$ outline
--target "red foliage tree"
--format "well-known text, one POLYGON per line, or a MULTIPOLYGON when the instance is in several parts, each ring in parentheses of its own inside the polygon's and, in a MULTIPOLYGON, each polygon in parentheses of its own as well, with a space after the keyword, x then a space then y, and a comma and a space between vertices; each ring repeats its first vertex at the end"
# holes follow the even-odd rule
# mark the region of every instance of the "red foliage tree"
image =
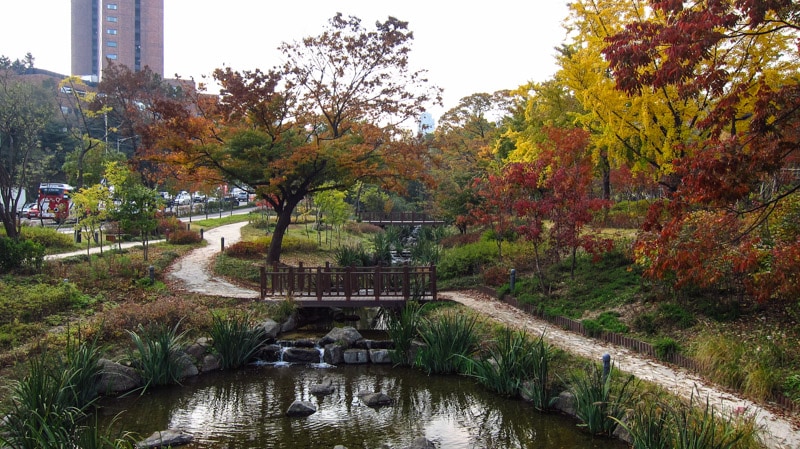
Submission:
POLYGON ((619 88, 633 94, 644 90, 675 86, 684 97, 704 96, 711 99, 709 115, 698 126, 709 131, 709 139, 691 143, 692 151, 675 163, 675 176, 681 181, 666 207, 652 210, 643 236, 638 245, 640 259, 647 267, 646 274, 673 281, 676 286, 691 284, 707 287, 719 287, 723 281, 741 283, 756 299, 791 298, 800 294, 800 284, 789 279, 785 273, 797 273, 797 256, 800 252, 800 231, 788 225, 800 210, 800 177, 796 176, 800 149, 800 88, 795 78, 779 68, 787 66, 786 52, 798 52, 788 43, 796 41, 800 5, 790 0, 722 0, 692 3, 671 0, 651 1, 651 7, 667 21, 644 20, 629 24, 624 31, 610 38, 605 54, 610 63, 619 88), (742 76, 743 70, 729 64, 725 55, 747 54, 748 76, 742 76))

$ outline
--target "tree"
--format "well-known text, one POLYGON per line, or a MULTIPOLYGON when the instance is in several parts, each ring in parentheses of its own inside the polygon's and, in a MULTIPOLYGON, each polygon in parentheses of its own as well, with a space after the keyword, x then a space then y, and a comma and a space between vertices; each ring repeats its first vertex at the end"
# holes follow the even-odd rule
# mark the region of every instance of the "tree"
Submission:
MULTIPOLYGON (((73 194, 71 198, 76 219, 75 229, 82 231, 86 239, 87 249, 87 257, 90 253, 91 241, 94 235, 99 232, 108 215, 108 207, 112 204, 111 200, 112 196, 108 187, 99 183, 88 187, 82 188, 73 194)), ((101 242, 101 253, 102 251, 102 240, 101 242)))
POLYGON ((20 231, 17 213, 20 196, 20 189, 26 187, 32 179, 33 174, 37 171, 41 156, 40 145, 40 134, 45 128, 54 111, 54 105, 51 94, 41 87, 22 81, 10 65, 4 61, 0 66, 0 214, 7 237, 18 239, 20 231))
POLYGON ((425 145, 400 125, 416 118, 424 111, 424 103, 439 100, 439 89, 428 87, 422 72, 409 72, 408 57, 413 36, 406 23, 393 18, 377 23, 375 31, 366 31, 356 17, 345 18, 340 14, 333 17, 320 35, 280 46, 287 63, 267 73, 260 70, 237 72, 228 68, 215 70, 214 77, 222 87, 220 101, 200 96, 193 106, 196 113, 164 104, 158 111, 162 119, 161 126, 151 132, 157 147, 168 149, 180 164, 189 164, 214 171, 219 179, 249 186, 279 215, 267 257, 268 262, 279 262, 281 244, 295 208, 307 196, 328 190, 345 190, 359 181, 374 182, 385 188, 401 190, 407 180, 420 178, 427 157, 425 145))
POLYGON ((117 221, 123 230, 132 233, 138 233, 142 240, 143 256, 144 260, 148 260, 149 236, 158 227, 157 214, 162 204, 163 200, 156 190, 148 188, 142 184, 140 175, 129 170, 126 166, 112 162, 107 165, 106 174, 109 184, 113 189, 113 196, 116 205, 110 214, 111 218, 117 221))
POLYGON ((645 233, 638 243, 638 253, 650 276, 673 280, 678 285, 718 286, 723 282, 742 283, 757 299, 795 298, 800 291, 797 279, 800 238, 789 217, 796 217, 800 180, 795 174, 800 158, 800 88, 795 77, 798 69, 797 46, 799 4, 792 1, 729 0, 705 3, 650 1, 650 7, 662 21, 643 16, 610 36, 604 53, 620 90, 635 96, 642 92, 671 89, 682 99, 709 98, 706 116, 694 124, 704 138, 683 141, 683 153, 674 163, 675 177, 681 180, 667 204, 660 203, 651 211, 645 233))

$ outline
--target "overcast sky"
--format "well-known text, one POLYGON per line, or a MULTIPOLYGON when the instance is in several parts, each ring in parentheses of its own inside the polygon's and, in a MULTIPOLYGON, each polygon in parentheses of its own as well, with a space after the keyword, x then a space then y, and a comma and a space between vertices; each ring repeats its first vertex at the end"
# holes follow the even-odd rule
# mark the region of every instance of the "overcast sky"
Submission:
MULTIPOLYGON (((567 13, 567 0, 501 0, 473 2, 449 2, 433 0, 339 0, 272 1, 268 0, 165 0, 165 77, 199 78, 222 66, 230 66, 235 70, 268 69, 280 63, 277 47, 280 43, 318 34, 336 12, 359 17, 366 29, 372 29, 374 22, 392 16, 408 22, 414 37, 410 59, 413 69, 426 69, 432 83, 444 88, 444 107, 429 109, 435 119, 457 103, 460 98, 476 93, 515 88, 529 81, 545 81, 556 72, 554 48, 563 42, 565 34, 561 24, 567 13)), ((0 0, 0 54, 15 59, 33 53, 36 67, 66 74, 70 71, 70 0, 0 0)))

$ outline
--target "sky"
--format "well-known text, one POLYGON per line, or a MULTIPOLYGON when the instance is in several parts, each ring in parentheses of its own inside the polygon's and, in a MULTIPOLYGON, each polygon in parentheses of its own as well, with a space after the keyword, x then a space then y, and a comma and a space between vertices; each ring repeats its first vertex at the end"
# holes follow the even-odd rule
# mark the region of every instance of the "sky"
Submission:
MULTIPOLYGON (((277 48, 283 42, 292 42, 318 33, 337 12, 358 17, 366 29, 374 29, 374 23, 392 16, 409 23, 409 28, 415 35, 409 60, 412 68, 426 70, 431 83, 444 89, 444 106, 428 108, 435 120, 445 111, 457 105, 460 99, 473 94, 515 88, 530 81, 540 82, 549 79, 556 71, 555 50, 564 40, 566 33, 561 24, 567 13, 567 0, 502 0, 466 2, 449 2, 433 0, 305 0, 301 1, 237 0, 165 0, 165 77, 195 78, 197 82, 217 68, 230 67, 235 70, 269 69, 283 62, 277 48)), ((36 67, 66 74, 70 72, 70 0, 0 0, 0 55, 22 59, 28 51, 33 55, 36 67)))

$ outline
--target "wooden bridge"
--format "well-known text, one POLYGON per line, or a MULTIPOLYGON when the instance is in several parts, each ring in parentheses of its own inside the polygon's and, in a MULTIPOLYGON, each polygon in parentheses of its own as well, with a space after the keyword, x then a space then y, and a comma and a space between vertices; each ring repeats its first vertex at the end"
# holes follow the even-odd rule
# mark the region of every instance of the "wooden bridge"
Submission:
POLYGON ((332 267, 328 264, 323 267, 305 267, 301 264, 297 267, 273 265, 269 271, 265 267, 261 267, 260 295, 262 299, 269 297, 291 297, 299 307, 403 307, 408 300, 431 301, 437 300, 436 276, 436 266, 421 266, 332 267))
POLYGON ((377 212, 359 212, 358 217, 361 221, 379 226, 395 225, 400 226, 440 226, 445 224, 445 221, 433 218, 427 214, 415 212, 393 212, 389 213, 377 212))

